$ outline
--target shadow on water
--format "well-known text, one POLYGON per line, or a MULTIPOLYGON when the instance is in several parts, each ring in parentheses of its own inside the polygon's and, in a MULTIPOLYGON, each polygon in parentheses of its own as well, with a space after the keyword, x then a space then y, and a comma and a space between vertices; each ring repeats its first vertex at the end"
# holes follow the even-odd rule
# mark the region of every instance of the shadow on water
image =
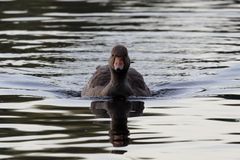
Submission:
POLYGON ((240 100, 240 95, 236 94, 220 94, 222 95, 217 95, 217 97, 218 97, 230 100, 240 100))
POLYGON ((42 100, 45 98, 39 97, 28 96, 18 95, 0 95, 0 103, 9 103, 13 102, 17 103, 24 102, 35 101, 42 100))
POLYGON ((93 101, 91 104, 91 112, 95 114, 97 118, 111 118, 110 129, 109 134, 111 143, 112 143, 114 147, 119 147, 126 146, 128 145, 130 141, 129 137, 128 137, 130 133, 128 129, 127 122, 129 117, 141 116, 143 112, 144 108, 144 102, 140 101, 136 101, 118 100, 112 99, 114 100, 104 101, 93 101))
MULTIPOLYGON (((60 157, 57 159, 82 159, 82 154, 103 153, 110 153, 105 148, 109 146, 109 139, 113 146, 116 147, 127 146, 130 142, 127 122, 129 117, 141 116, 144 109, 144 102, 140 101, 110 100, 102 101, 98 100, 91 103, 91 108, 85 107, 57 106, 53 105, 36 105, 30 108, 22 109, 13 109, 1 106, 0 115, 0 124, 2 131, 0 134, 1 154, 10 155, 9 159, 48 159, 51 157, 60 157), (99 122, 98 118, 108 118, 111 117, 110 128, 108 122, 101 120, 99 122), (110 139, 106 138, 106 131, 109 130, 110 139), (79 154, 78 158, 69 156, 71 154, 79 154), (96 143, 102 145, 98 146, 95 146, 96 143), (95 118, 91 113, 91 112, 95 114, 95 118)), ((124 151, 115 150, 114 153, 119 154, 123 154, 124 151)))

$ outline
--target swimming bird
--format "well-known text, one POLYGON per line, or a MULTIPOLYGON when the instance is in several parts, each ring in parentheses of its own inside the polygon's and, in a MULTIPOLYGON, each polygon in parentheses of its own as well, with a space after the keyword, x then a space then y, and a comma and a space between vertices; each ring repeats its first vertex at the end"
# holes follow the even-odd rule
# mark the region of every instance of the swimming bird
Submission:
POLYGON ((108 65, 100 66, 96 67, 96 71, 90 79, 89 81, 83 89, 81 93, 82 96, 94 96, 92 97, 101 96, 119 97, 138 96, 150 96, 151 94, 150 90, 149 89, 145 83, 142 75, 133 68, 130 68, 130 59, 128 55, 128 51, 126 47, 122 45, 117 45, 111 50, 111 55, 108 61, 108 65))

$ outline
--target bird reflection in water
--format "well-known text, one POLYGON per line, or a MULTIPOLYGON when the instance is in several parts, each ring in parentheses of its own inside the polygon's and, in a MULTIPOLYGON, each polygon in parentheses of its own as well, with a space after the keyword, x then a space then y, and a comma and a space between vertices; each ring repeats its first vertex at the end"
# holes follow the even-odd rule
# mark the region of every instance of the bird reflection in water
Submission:
POLYGON ((119 99, 111 99, 113 100, 105 101, 93 101, 91 104, 91 111, 99 118, 111 118, 110 129, 109 134, 111 143, 112 143, 114 147, 120 147, 129 145, 130 140, 128 136, 130 135, 127 124, 128 118, 129 117, 141 116, 143 112, 144 108, 144 102, 140 101, 131 101, 119 99))

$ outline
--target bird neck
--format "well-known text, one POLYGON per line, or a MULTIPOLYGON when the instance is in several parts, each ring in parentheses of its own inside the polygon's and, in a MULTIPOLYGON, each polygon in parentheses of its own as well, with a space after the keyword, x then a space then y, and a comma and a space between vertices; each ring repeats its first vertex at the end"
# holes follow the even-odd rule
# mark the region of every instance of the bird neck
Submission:
POLYGON ((125 71, 122 71, 118 72, 112 69, 110 69, 111 71, 111 78, 110 83, 115 86, 116 84, 116 86, 121 85, 123 85, 127 83, 127 71, 123 70, 125 71))
POLYGON ((120 97, 127 97, 134 94, 128 82, 127 77, 127 70, 118 72, 110 68, 111 75, 111 79, 107 86, 102 90, 101 95, 105 96, 120 97))

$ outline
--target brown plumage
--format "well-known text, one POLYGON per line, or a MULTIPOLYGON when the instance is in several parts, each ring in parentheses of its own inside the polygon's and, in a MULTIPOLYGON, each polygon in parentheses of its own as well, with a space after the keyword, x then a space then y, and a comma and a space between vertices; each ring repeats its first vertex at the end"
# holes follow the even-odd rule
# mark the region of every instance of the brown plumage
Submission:
POLYGON ((133 68, 129 68, 130 64, 130 59, 129 59, 127 50, 124 46, 120 45, 118 45, 113 48, 111 57, 109 59, 109 64, 104 66, 100 66, 96 68, 96 71, 90 79, 88 83, 84 88, 82 92, 82 96, 107 96, 118 97, 139 96, 150 96, 151 94, 149 88, 147 87, 141 74, 134 69, 133 68))

